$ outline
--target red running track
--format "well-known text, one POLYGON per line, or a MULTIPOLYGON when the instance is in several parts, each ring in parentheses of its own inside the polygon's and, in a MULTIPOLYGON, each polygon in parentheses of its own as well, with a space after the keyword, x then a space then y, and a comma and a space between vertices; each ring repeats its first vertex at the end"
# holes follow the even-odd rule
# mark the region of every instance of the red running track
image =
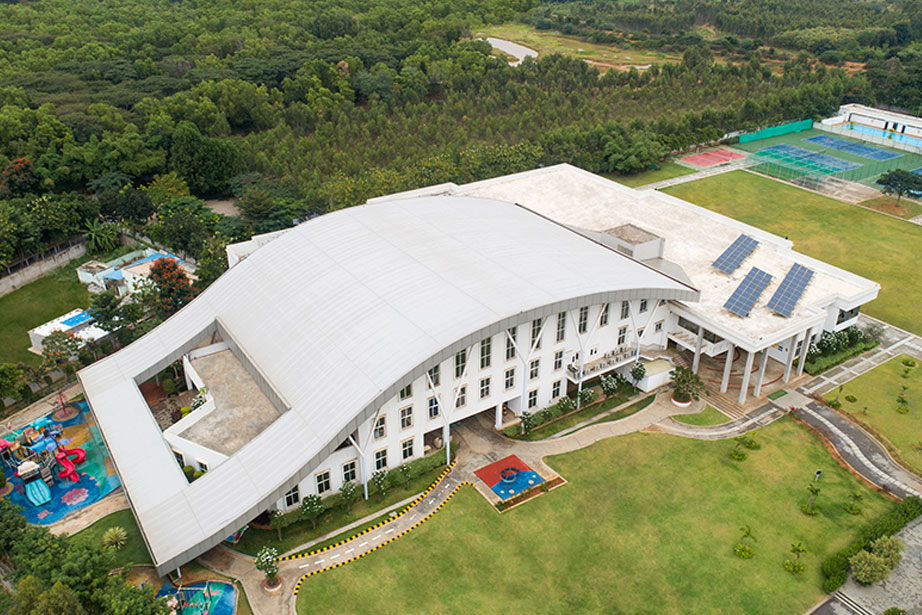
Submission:
POLYGON ((721 148, 717 149, 679 158, 680 161, 704 168, 746 157, 746 155, 721 148))

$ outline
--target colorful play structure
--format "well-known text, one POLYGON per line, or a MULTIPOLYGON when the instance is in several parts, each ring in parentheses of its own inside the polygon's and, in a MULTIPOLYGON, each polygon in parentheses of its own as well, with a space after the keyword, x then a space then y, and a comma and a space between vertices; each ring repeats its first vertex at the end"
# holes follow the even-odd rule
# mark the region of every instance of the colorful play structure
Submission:
POLYGON ((191 585, 175 587, 167 580, 156 596, 166 599, 171 615, 233 615, 236 608, 236 600, 235 589, 232 585, 222 582, 208 581, 191 585))
POLYGON ((75 467, 86 460, 86 451, 81 448, 68 449, 69 439, 62 437, 62 426, 56 423, 49 417, 41 417, 17 431, 12 430, 0 440, 0 459, 24 484, 26 498, 35 507, 43 506, 51 501, 50 487, 54 484, 54 466, 60 466, 61 470, 57 472, 57 478, 77 482, 81 479, 75 467))

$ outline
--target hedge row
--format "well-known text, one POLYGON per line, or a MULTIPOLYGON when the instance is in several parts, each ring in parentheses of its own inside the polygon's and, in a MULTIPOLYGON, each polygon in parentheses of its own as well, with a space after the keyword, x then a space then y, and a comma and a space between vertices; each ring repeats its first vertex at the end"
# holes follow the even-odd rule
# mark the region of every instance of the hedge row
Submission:
POLYGON ((804 368, 807 373, 814 376, 842 363, 850 358, 877 346, 880 342, 876 340, 871 341, 862 342, 827 356, 821 356, 812 361, 807 361, 804 368))
POLYGON ((861 531, 858 538, 845 548, 825 560, 822 565, 822 569, 825 576, 824 589, 827 593, 833 592, 847 581, 849 570, 849 559, 863 549, 869 549, 871 542, 883 536, 891 536, 899 531, 907 524, 922 515, 922 499, 916 496, 909 496, 890 512, 865 526, 861 531))

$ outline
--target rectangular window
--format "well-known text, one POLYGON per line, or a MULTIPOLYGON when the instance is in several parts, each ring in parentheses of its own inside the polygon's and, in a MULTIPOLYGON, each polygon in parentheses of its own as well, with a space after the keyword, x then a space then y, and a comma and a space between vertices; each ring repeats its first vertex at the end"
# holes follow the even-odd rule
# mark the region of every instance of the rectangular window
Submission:
POLYGON ((463 407, 466 403, 466 386, 462 385, 459 389, 458 394, 456 401, 456 408, 463 407))
POLYGON ((376 451, 374 455, 375 471, 387 469, 387 449, 381 449, 383 450, 376 451))
POLYGON ((537 398, 538 390, 533 390, 528 392, 527 405, 528 409, 536 408, 537 404, 537 398))
POLYGON ((466 367, 467 361, 467 350, 463 350, 458 352, 455 356, 455 378, 461 378, 464 373, 466 367))
POLYGON ((621 308, 621 319, 623 320, 629 318, 629 301, 622 301, 621 308))
POLYGON ((641 313, 646 312, 648 308, 648 303, 647 299, 642 299, 640 300, 639 311, 641 313))
POLYGON ((439 403, 437 397, 430 397, 428 400, 428 414, 430 419, 433 419, 439 416, 440 412, 439 403))
POLYGON ((401 445, 401 451, 402 459, 406 460, 413 457, 413 439, 405 440, 401 445))
POLYGON ((436 365, 428 371, 429 379, 433 387, 439 386, 440 382, 440 366, 436 365))
POLYGON ((535 359, 529 363, 529 379, 536 379, 539 375, 539 371, 540 359, 535 359))
POLYGON ((401 429, 406 429, 412 427, 413 423, 413 410, 412 406, 400 409, 400 421, 401 429))
POLYGON ((610 304, 605 303, 602 307, 600 317, 600 327, 605 326, 609 323, 609 316, 610 304))
POLYGON ((481 369, 490 367, 491 363, 491 338, 487 338, 482 340, 480 344, 480 365, 481 369))
POLYGON ((564 350, 560 350, 555 352, 554 357, 554 371, 561 369, 563 366, 564 350))
POLYGON ((299 489, 297 485, 284 495, 285 503, 286 508, 290 508, 298 504, 300 500, 299 493, 299 489))
POLYGON ((504 385, 506 390, 512 389, 515 385, 515 368, 510 368, 505 371, 504 380, 504 385))
POLYGON ((588 317, 589 307, 581 307, 579 311, 578 326, 578 332, 581 334, 587 332, 588 328, 588 317))
POLYGON ((617 341, 618 345, 623 345, 626 343, 627 327, 621 327, 618 331, 618 336, 617 341))
POLYGON ((659 322, 655 323, 655 332, 659 332, 662 331, 663 325, 663 321, 657 321, 659 322))
POLYGON ((316 475, 317 492, 319 495, 331 490, 330 473, 328 472, 323 472, 316 475))
POLYGON ((206 463, 199 460, 197 460, 197 464, 198 464, 200 470, 204 473, 204 472, 208 472, 208 467, 206 463))
POLYGON ((552 389, 552 399, 556 399, 561 396, 562 380, 558 380, 553 382, 552 389))
POLYGON ((532 321, 531 334, 531 347, 535 349, 539 349, 541 347, 540 342, 540 337, 542 329, 542 324, 541 319, 536 319, 532 321))
POLYGON ((384 416, 380 416, 377 420, 374 426, 373 434, 375 439, 380 439, 386 437, 386 422, 384 416))
POLYGON ((486 398, 490 396, 491 380, 488 376, 487 378, 480 380, 480 398, 482 399, 486 398))
POLYGON ((180 467, 184 467, 185 465, 183 454, 179 451, 173 450, 173 452, 174 456, 178 463, 180 467))
POLYGON ((566 328, 566 312, 562 312, 557 314, 557 321, 556 342, 562 342, 565 340, 566 328))
POLYGON ((412 384, 408 384, 407 386, 400 390, 399 395, 399 400, 404 400, 412 396, 412 384))
POLYGON ((517 328, 514 327, 507 330, 506 345, 506 360, 512 360, 515 356, 515 345, 517 328))
POLYGON ((642 338, 644 331, 644 329, 642 328, 637 330, 637 336, 638 340, 642 338))
POLYGON ((342 469, 343 483, 354 481, 356 480, 356 461, 352 460, 343 464, 342 469))

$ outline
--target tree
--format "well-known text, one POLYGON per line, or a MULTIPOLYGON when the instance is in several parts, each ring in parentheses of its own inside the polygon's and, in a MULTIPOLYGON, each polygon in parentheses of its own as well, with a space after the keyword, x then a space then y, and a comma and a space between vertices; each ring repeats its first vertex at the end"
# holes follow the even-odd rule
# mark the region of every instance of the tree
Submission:
POLYGON ((189 188, 185 181, 175 172, 163 174, 156 174, 148 185, 140 188, 147 193, 152 203, 157 207, 178 197, 186 196, 190 195, 189 188))
POLYGON ((795 556, 790 560, 785 560, 784 565, 785 569, 795 575, 802 573, 804 571, 804 567, 803 563, 799 561, 801 555, 806 552, 806 546, 801 542, 791 544, 790 552, 795 556))
POLYGON ((0 551, 6 554, 10 553, 13 546, 26 526, 25 517, 22 515, 21 508, 11 503, 6 497, 0 500, 0 551))
POLYGON ((176 312, 193 298, 193 294, 190 282, 184 271, 172 258, 158 258, 150 268, 150 278, 157 286, 159 293, 159 311, 165 317, 176 312))
POLYGON ((133 222, 137 224, 142 224, 146 221, 155 213, 156 209, 147 193, 136 189, 129 185, 118 188, 109 188, 98 194, 97 199, 99 203, 101 215, 109 217, 133 222))
POLYGON ((618 390, 618 381, 611 375, 603 375, 600 380, 600 384, 603 392, 606 398, 610 397, 616 394, 618 390))
POLYGON ((882 186, 882 191, 886 194, 897 193, 897 204, 903 195, 908 192, 922 192, 922 176, 902 169, 894 169, 884 173, 874 182, 882 186))
POLYGON ((149 227, 149 233, 152 239, 164 244, 174 250, 197 258, 205 241, 212 235, 220 216, 207 209, 204 202, 199 199, 191 197, 178 197, 161 206, 157 223, 149 227))
POLYGON ((258 552, 255 559, 254 566, 266 575, 266 585, 272 587, 276 586, 280 581, 277 576, 278 570, 278 552, 274 547, 268 546, 264 546, 258 552))
POLYGON ((156 589, 151 583, 142 589, 126 582, 125 578, 126 572, 121 575, 114 575, 109 577, 102 591, 99 592, 99 601, 101 605, 101 610, 108 615, 168 615, 170 611, 164 599, 155 598, 156 589))
POLYGON ((679 366, 670 372, 670 376, 674 390, 673 398, 680 402, 684 402, 692 400, 697 401, 705 389, 705 385, 697 374, 686 368, 679 366))
POLYGON ((173 133, 170 151, 170 168, 187 183, 190 190, 197 195, 205 195, 223 192, 227 187, 227 181, 239 173, 242 166, 242 159, 239 149, 229 140, 203 136, 196 125, 190 122, 184 121, 179 123, 173 133))
POLYGON ((0 399, 12 396, 17 392, 24 372, 17 366, 10 364, 0 364, 0 399))
POLYGON ((270 526, 277 531, 278 540, 281 542, 282 538, 282 530, 285 524, 285 514, 278 510, 274 510, 269 513, 270 526))
POLYGON ((59 581, 46 590, 39 580, 30 575, 21 579, 17 586, 10 611, 10 615, 85 615, 86 611, 72 591, 65 585, 59 581))
POLYGON ((11 160, 6 166, 0 174, 0 194, 5 193, 12 196, 21 196, 35 191, 38 187, 40 179, 29 159, 22 157, 11 160))
POLYGON ((92 296, 90 300, 90 306, 86 311, 95 319, 95 324, 105 331, 110 332, 117 330, 122 324, 122 300, 115 289, 110 289, 92 296))
POLYGON ((742 536, 734 548, 734 551, 737 556, 743 559, 750 559, 754 554, 751 542, 755 540, 749 525, 745 525, 740 528, 742 536))
POLYGON ((862 494, 858 492, 854 492, 849 495, 849 503, 844 506, 844 509, 851 514, 856 515, 862 513, 862 508, 860 504, 863 498, 862 494))
POLYGON ((70 332, 59 330, 54 330, 42 340, 42 367, 47 370, 60 370, 69 375, 74 372, 80 349, 82 345, 82 341, 70 332))
POLYGON ((815 514, 814 503, 816 496, 820 493, 821 489, 814 484, 809 484, 807 489, 810 494, 809 500, 804 510, 805 513, 811 515, 815 514))
POLYGON ((849 563, 854 577, 857 582, 868 585, 885 580, 889 575, 891 570, 883 558, 866 550, 861 550, 849 559, 849 563))
POLYGON ((109 252, 115 249, 118 245, 119 229, 117 224, 100 220, 89 220, 83 230, 83 234, 87 247, 88 252, 92 254, 109 252))
POLYGON ((324 509, 322 498, 319 495, 311 494, 304 497, 302 500, 299 508, 302 518, 310 520, 312 524, 312 528, 316 528, 317 522, 324 509))
POLYGON ((222 235, 218 234, 204 241, 198 258, 196 272, 196 279, 193 285, 195 291, 199 293, 206 288, 219 277, 228 267, 226 248, 227 243, 222 235))
POLYGON ((639 362, 635 362, 632 366, 630 370, 630 375, 634 382, 635 386, 637 386, 641 380, 645 377, 646 373, 646 369, 644 364, 639 362))
POLYGON ((378 470, 372 474, 371 478, 372 482, 378 490, 381 499, 385 498, 388 488, 388 482, 387 473, 383 470, 378 470))
POLYGON ((101 541, 103 547, 118 551, 122 549, 126 544, 128 539, 127 533, 124 528, 118 526, 114 526, 107 529, 103 534, 101 541))
POLYGON ((888 568, 892 570, 902 561, 902 552, 905 546, 901 540, 892 536, 882 536, 871 543, 871 552, 875 555, 883 559, 888 568))
POLYGON ((358 489, 353 481, 346 481, 340 488, 340 492, 341 500, 345 513, 350 514, 352 506, 358 495, 358 489))
POLYGON ((405 463, 398 467, 399 472, 404 481, 405 488, 409 488, 411 477, 412 479, 412 470, 408 464, 405 463))

